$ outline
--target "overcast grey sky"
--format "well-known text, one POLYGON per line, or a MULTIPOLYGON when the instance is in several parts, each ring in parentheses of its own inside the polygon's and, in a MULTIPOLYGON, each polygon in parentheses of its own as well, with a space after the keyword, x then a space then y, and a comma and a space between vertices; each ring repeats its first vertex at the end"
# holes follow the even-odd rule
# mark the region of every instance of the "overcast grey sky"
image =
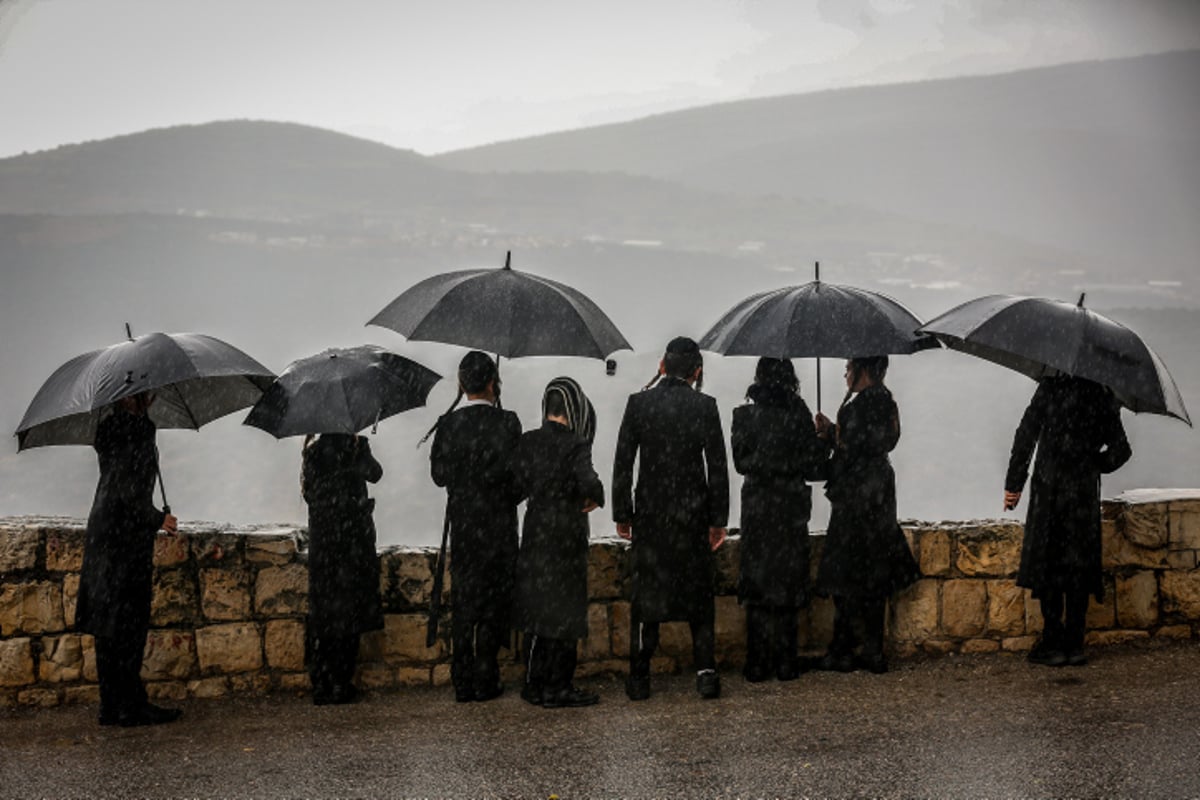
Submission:
POLYGON ((429 153, 732 99, 846 86, 999 71, 1062 62, 1200 47, 1200 2, 1193 0, 644 0, 569 1, 398 0, 0 0, 0 156, 168 125, 234 118, 288 120, 326 127, 429 153))

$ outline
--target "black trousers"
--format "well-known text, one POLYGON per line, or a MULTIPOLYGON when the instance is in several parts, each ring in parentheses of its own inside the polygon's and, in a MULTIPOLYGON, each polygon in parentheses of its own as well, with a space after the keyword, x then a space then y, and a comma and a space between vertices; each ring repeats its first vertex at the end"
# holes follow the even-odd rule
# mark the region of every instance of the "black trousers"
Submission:
POLYGON ((356 667, 360 640, 360 633, 334 636, 311 633, 308 637, 308 669, 313 690, 315 695, 330 694, 337 687, 352 686, 356 667))
MULTIPOLYGON (((641 623, 634 614, 631 618, 630 659, 630 675, 638 677, 648 677, 650 673, 650 664, 654 653, 658 648, 660 637, 660 623, 656 622, 641 623)), ((715 669, 715 632, 712 618, 706 620, 690 622, 693 650, 693 662, 696 671, 715 669)))
POLYGON ((577 643, 573 640, 566 640, 528 634, 527 655, 526 683, 550 692, 567 689, 572 686, 577 662, 577 643))
POLYGON ((750 669, 774 669, 795 667, 798 657, 797 608, 789 606, 748 605, 746 606, 747 640, 746 667, 750 669))
POLYGON ((147 695, 140 676, 148 628, 140 627, 120 636, 110 637, 95 636, 95 648, 102 717, 137 711, 147 703, 147 695))
POLYGON ((1043 594, 1040 601, 1044 622, 1043 640, 1055 647, 1070 649, 1082 648, 1086 625, 1086 614, 1090 597, 1086 591, 1080 592, 1051 591, 1043 594))
POLYGON ((882 655, 887 597, 835 597, 834 633, 829 648, 831 654, 841 656, 851 655, 856 647, 861 646, 862 655, 882 655))
POLYGON ((451 625, 452 655, 451 676, 454 687, 459 690, 471 690, 490 691, 501 682, 498 660, 498 653, 509 633, 509 626, 487 621, 468 621, 452 616, 451 625))

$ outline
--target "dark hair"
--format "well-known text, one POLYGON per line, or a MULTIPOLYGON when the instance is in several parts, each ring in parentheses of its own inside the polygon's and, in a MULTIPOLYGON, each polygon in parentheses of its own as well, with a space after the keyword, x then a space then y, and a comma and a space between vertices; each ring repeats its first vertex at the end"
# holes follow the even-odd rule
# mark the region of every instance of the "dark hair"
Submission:
POLYGON ((799 396, 799 381, 791 360, 763 357, 757 362, 754 381, 747 389, 745 398, 757 404, 786 407, 799 396))
POLYGON ((850 359, 851 366, 855 371, 869 376, 873 383, 882 384, 888 371, 889 361, 887 354, 880 356, 862 357, 850 359))
POLYGON ((470 351, 461 360, 458 371, 458 381, 463 391, 467 394, 479 394, 485 391, 489 383, 498 378, 498 369, 496 364, 489 355, 481 351, 470 351))

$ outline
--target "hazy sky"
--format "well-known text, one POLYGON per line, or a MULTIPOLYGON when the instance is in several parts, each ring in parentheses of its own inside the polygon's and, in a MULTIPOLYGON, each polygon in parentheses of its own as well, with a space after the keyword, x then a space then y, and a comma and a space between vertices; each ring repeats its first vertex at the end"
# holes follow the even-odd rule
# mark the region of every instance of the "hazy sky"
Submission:
POLYGON ((0 0, 0 156, 163 126, 231 118, 273 119, 314 124, 429 153, 743 97, 810 91, 834 87, 998 71, 1063 62, 1200 47, 1200 2, 1185 0, 628 0, 585 1, 399 0, 0 0))

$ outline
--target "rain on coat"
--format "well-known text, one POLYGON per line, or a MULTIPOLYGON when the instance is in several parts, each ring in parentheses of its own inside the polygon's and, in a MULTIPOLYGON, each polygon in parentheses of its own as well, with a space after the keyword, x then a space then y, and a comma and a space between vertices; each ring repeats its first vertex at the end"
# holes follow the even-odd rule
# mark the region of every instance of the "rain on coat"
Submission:
POLYGON ((80 631, 106 637, 144 637, 149 626, 152 592, 154 541, 166 515, 152 503, 158 460, 155 424, 146 416, 132 414, 117 408, 99 422, 94 442, 99 462, 100 475, 88 521, 74 627, 80 631))
POLYGON ((510 470, 511 458, 522 432, 517 414, 493 406, 476 404, 462 407, 441 419, 431 448, 431 474, 436 485, 447 488, 447 512, 450 528, 451 613, 461 620, 509 624, 518 548, 517 504, 521 500, 510 470))
POLYGON ((309 634, 319 636, 342 637, 382 628, 384 623, 379 592, 379 560, 376 547, 376 531, 372 516, 375 503, 368 495, 367 483, 377 483, 382 476, 382 467, 372 455, 367 439, 344 434, 323 434, 305 450, 302 471, 302 493, 308 507, 309 634))
POLYGON ((1100 600, 1104 592, 1101 551, 1100 475, 1117 470, 1132 454, 1120 417, 1119 405, 1109 390, 1091 381, 1066 377, 1044 378, 1039 384, 1015 434, 1005 485, 1007 492, 1022 492, 1035 447, 1036 453, 1017 584, 1031 589, 1039 599, 1046 590, 1090 593, 1100 600))
POLYGON ((831 512, 815 588, 824 596, 883 598, 919 579, 920 572, 897 521, 895 474, 888 455, 901 438, 898 408, 889 390, 880 383, 866 388, 839 409, 837 417, 837 440, 827 464, 826 494, 831 504, 831 512))
POLYGON ((614 461, 613 494, 613 519, 619 523, 632 523, 633 612, 641 622, 676 620, 703 621, 713 618, 713 558, 709 541, 709 527, 726 527, 729 504, 728 472, 724 438, 716 400, 693 389, 682 379, 663 377, 654 388, 630 395, 621 423, 614 461), (635 457, 638 463, 636 490, 633 470, 635 457))
POLYGON ((755 402, 733 409, 731 447, 736 470, 745 477, 741 492, 741 502, 739 603, 797 608, 808 604, 809 596, 810 553, 808 524, 812 506, 812 492, 805 479, 817 479, 827 454, 825 446, 817 436, 809 408, 796 394, 779 390, 770 391, 757 386, 750 389, 755 402))
POLYGON ((513 461, 513 473, 523 495, 528 497, 517 565, 516 628, 549 638, 568 640, 587 638, 587 577, 589 528, 588 515, 581 510, 588 499, 603 506, 604 488, 592 465, 591 445, 565 426, 546 420, 541 428, 522 434, 513 461))

